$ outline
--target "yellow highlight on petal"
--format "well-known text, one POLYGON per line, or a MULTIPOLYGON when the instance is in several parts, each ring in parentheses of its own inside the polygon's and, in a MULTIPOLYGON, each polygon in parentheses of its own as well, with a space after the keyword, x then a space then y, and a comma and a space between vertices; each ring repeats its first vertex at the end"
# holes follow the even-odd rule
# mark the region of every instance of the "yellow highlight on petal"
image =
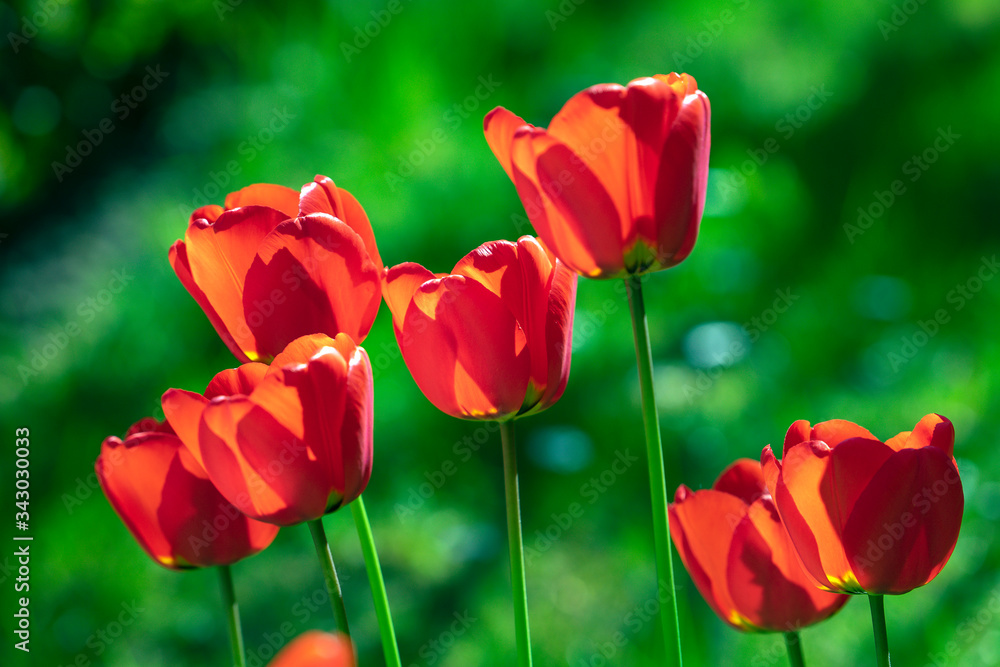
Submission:
POLYGON ((864 591, 856 577, 852 571, 848 571, 846 574, 839 578, 828 575, 828 579, 831 589, 835 592, 860 593, 864 591))
POLYGON ((734 610, 730 612, 728 619, 730 623, 745 631, 760 631, 761 629, 753 624, 745 617, 738 612, 734 610))

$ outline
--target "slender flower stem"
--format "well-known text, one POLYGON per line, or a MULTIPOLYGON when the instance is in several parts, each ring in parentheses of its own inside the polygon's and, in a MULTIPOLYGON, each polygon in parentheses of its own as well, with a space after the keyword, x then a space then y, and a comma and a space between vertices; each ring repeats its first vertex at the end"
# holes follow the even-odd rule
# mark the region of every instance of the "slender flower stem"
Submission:
POLYGON ((228 618, 230 639, 233 655, 233 663, 235 667, 246 667, 246 660, 238 604, 236 600, 230 566, 223 565, 218 568, 219 572, 222 595, 228 618))
POLYGON ((680 629, 672 560, 663 452, 652 375, 652 358, 640 277, 630 276, 625 279, 632 320, 641 394, 643 418, 646 438, 652 510, 658 591, 666 586, 669 590, 671 619, 661 606, 660 614, 665 644, 670 664, 683 665, 680 629))
POLYGON ((509 549, 510 553, 512 591, 513 593, 518 663, 520 667, 531 667, 532 662, 522 534, 521 524, 516 449, 513 420, 499 423, 502 441, 509 549))
POLYGON ((789 660, 790 667, 805 667, 805 664, 802 652, 799 634, 796 630, 783 633, 789 660))
POLYGON ((307 522, 309 527, 320 563, 323 570, 325 581, 338 630, 349 637, 350 635, 347 617, 340 584, 321 518, 307 522))
POLYGON ((878 667, 889 667, 890 663, 886 624, 884 610, 884 599, 882 595, 875 595, 869 594, 868 597, 870 605, 878 667))
POLYGON ((387 667, 402 667, 388 602, 384 580, 371 528, 362 498, 358 496, 350 505, 361 545, 374 602, 387 667))

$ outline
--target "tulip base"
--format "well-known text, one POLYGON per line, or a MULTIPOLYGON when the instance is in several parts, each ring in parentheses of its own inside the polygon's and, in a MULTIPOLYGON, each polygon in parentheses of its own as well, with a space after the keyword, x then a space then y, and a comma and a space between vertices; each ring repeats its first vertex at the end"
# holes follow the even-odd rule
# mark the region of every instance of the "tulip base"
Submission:
POLYGON ((801 647, 801 640, 797 631, 783 632, 790 667, 804 667, 805 664, 801 647))
POLYGON ((511 579, 514 605, 515 625, 518 660, 519 667, 531 667, 532 663, 524 559, 522 530, 521 523, 514 423, 510 421, 500 422, 503 454, 508 536, 511 566, 511 579))
POLYGON ((340 632, 350 637, 348 622, 341 587, 321 518, 307 522, 309 527, 320 563, 324 573, 324 577, 337 627, 340 632))
POLYGON ((640 276, 630 276, 625 279, 632 321, 641 395, 643 417, 646 439, 654 534, 658 590, 666 586, 670 592, 672 618, 666 613, 665 604, 660 611, 663 633, 670 664, 683 665, 679 619, 672 559, 663 451, 652 376, 652 358, 640 276))
POLYGON ((878 667, 889 667, 890 663, 886 624, 884 610, 884 599, 882 595, 875 595, 869 594, 868 596, 871 612, 877 661, 878 667))
POLYGON ((233 663, 235 667, 246 667, 246 657, 240 620, 238 604, 236 600, 230 565, 219 566, 220 582, 223 601, 227 612, 230 639, 233 655, 233 663))
POLYGON ((401 667, 401 660, 392 620, 383 576, 371 528, 362 498, 358 496, 350 505, 361 545, 374 603, 387 667, 401 667))

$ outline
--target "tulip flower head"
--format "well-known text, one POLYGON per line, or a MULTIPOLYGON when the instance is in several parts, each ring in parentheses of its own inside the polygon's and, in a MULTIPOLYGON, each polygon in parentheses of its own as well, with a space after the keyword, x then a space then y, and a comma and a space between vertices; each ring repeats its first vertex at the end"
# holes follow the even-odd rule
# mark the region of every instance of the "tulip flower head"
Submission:
POLYGON ((559 399, 569 376, 572 326, 577 276, 535 239, 527 235, 516 242, 496 241, 484 244, 459 261, 450 274, 435 274, 415 263, 404 263, 386 270, 384 293, 393 317, 395 333, 405 361, 419 388, 436 407, 452 416, 471 419, 500 420, 541 411, 559 399))
POLYGON ((381 300, 380 281, 383 267, 367 215, 355 198, 321 175, 298 191, 270 184, 256 184, 227 195, 224 208, 213 204, 193 211, 184 240, 179 240, 170 248, 169 260, 182 284, 201 307, 224 342, 240 361, 269 361, 295 339, 303 335, 348 333, 354 341, 362 342, 374 322, 381 300))
POLYGON ((839 610, 849 598, 817 589, 801 567, 765 485, 759 464, 749 459, 740 459, 724 471, 709 490, 692 491, 682 484, 669 508, 671 535, 685 566, 705 600, 721 619, 738 630, 784 632, 794 631, 823 620, 839 610))
POLYGON ((536 233, 560 260, 582 275, 597 278, 611 278, 666 269, 683 261, 693 249, 704 206, 710 143, 710 104, 692 76, 674 73, 632 80, 627 86, 603 84, 590 87, 571 98, 545 129, 533 126, 501 106, 494 109, 483 120, 487 142, 515 186, 536 233))
POLYGON ((147 417, 132 426, 123 440, 113 436, 105 439, 94 467, 100 484, 111 505, 140 545, 154 561, 165 567, 177 570, 231 564, 263 550, 272 542, 278 531, 276 526, 255 521, 243 515, 219 493, 200 464, 187 450, 169 425, 147 417))
POLYGON ((883 443, 861 426, 840 419, 811 425, 803 419, 792 424, 785 438, 782 458, 779 462, 769 446, 763 450, 761 461, 769 491, 805 569, 823 589, 848 593, 901 594, 930 582, 947 563, 958 538, 964 505, 964 495, 957 465, 953 457, 954 429, 950 421, 936 413, 923 417, 912 432, 903 432, 883 443))
POLYGON ((268 665, 268 667, 356 667, 354 652, 350 639, 343 635, 313 630, 304 633, 296 638, 281 650, 268 665))
POLYGON ((247 515, 268 523, 291 525, 320 518, 359 497, 367 484, 371 473, 373 418, 372 372, 367 353, 343 333, 332 339, 322 334, 297 338, 268 366, 255 362, 217 375, 203 395, 174 388, 163 394, 163 410, 194 457, 199 460, 220 492, 247 515))

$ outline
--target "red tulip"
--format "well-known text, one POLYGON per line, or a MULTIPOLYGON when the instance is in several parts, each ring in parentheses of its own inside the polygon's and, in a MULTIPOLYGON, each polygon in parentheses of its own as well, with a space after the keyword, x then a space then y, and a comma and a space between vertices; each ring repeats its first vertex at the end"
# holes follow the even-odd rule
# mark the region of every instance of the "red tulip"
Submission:
POLYGON ((304 336, 292 342, 268 367, 252 363, 217 375, 203 395, 171 388, 163 397, 163 410, 192 454, 203 462, 206 472, 221 493, 248 516, 277 525, 291 525, 318 518, 358 498, 367 484, 371 473, 373 416, 372 373, 367 353, 343 333, 332 339, 323 335, 304 336))
POLYGON ((386 270, 385 299, 392 313, 396 336, 405 361, 419 388, 436 407, 453 417, 500 420, 543 410, 560 398, 569 376, 572 324, 576 290, 576 276, 532 237, 524 236, 515 243, 500 240, 484 244, 461 259, 450 274, 434 274, 416 263, 404 263, 386 270))
POLYGON ((931 581, 948 561, 958 538, 964 504, 962 485, 953 455, 954 430, 950 421, 936 413, 925 416, 911 432, 904 432, 883 443, 857 424, 840 420, 822 422, 811 428, 808 421, 796 421, 788 430, 780 463, 769 446, 764 449, 761 461, 769 490, 804 567, 822 589, 849 593, 902 594, 931 581))
POLYGON ((279 652, 277 656, 269 663, 269 667, 356 667, 356 663, 353 648, 349 639, 343 635, 312 630, 304 633, 291 642, 279 652))
POLYGON ((278 527, 248 519, 222 496, 209 480, 205 471, 185 448, 168 424, 147 417, 130 428, 124 441, 112 435, 103 442, 95 467, 100 484, 111 505, 144 550, 159 564, 175 570, 231 564, 261 551, 272 542, 278 531, 278 527))
POLYGON ((328 178, 319 175, 299 192, 281 186, 257 183, 227 196, 225 209, 216 205, 201 207, 192 213, 184 241, 178 241, 170 248, 169 261, 184 286, 201 307, 227 346, 240 361, 270 360, 290 342, 303 335, 322 333, 332 336, 344 332, 360 343, 370 330, 381 301, 380 282, 383 267, 367 215, 355 198, 328 178))
POLYGON ((669 509, 671 535, 683 562, 703 597, 722 620, 739 630, 785 632, 797 630, 825 619, 840 609, 849 598, 817 589, 801 567, 765 485, 760 466, 750 459, 740 459, 724 471, 709 490, 692 491, 684 485, 680 486, 669 509))
POLYGON ((483 124, 488 144, 513 182, 538 235, 567 266, 587 277, 608 278, 666 269, 683 261, 693 249, 704 205, 710 142, 710 104, 692 76, 674 73, 632 80, 625 88, 617 84, 595 85, 573 96, 553 119, 547 130, 529 124, 501 106, 488 113, 483 124))

